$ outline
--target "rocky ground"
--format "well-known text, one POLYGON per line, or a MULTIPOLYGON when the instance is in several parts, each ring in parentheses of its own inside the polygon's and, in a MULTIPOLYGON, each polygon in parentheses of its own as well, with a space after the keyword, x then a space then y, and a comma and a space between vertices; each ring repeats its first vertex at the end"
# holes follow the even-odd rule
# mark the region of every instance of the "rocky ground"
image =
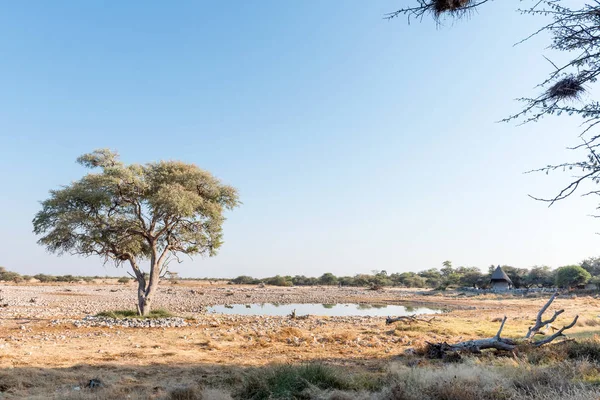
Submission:
MULTIPOLYGON (((219 286, 207 285, 197 285, 184 283, 174 285, 168 283, 160 287, 154 302, 155 306, 165 308, 175 313, 189 315, 203 314, 207 308, 214 305, 264 303, 319 303, 323 304, 344 303, 372 303, 383 302, 389 304, 396 304, 404 302, 414 297, 415 292, 398 290, 376 291, 360 288, 330 288, 296 287, 291 288, 223 285, 219 286)), ((66 284, 64 285, 8 285, 0 286, 0 304, 5 306, 2 312, 3 318, 19 317, 30 318, 49 318, 71 316, 93 315, 106 310, 133 309, 136 301, 136 290, 133 284, 122 285, 114 284, 66 284)))

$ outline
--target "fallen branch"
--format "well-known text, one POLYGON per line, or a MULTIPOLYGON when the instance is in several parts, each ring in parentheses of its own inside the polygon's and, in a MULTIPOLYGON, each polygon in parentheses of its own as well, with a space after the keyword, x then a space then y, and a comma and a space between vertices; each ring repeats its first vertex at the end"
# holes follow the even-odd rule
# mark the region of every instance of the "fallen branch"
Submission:
MULTIPOLYGON (((508 317, 504 316, 502 320, 500 328, 494 337, 490 338, 470 340, 453 344, 449 344, 444 342, 435 344, 427 342, 428 346, 427 355, 432 358, 445 358, 447 352, 458 352, 465 351, 474 353, 478 353, 482 350, 487 349, 494 349, 498 350, 511 351, 515 350, 517 346, 517 342, 513 340, 502 338, 501 333, 508 317)), ((544 314, 555 299, 558 293, 554 293, 548 301, 540 310, 537 315, 535 324, 529 328, 527 333, 524 338, 526 343, 534 347, 538 347, 550 343, 556 339, 565 336, 564 332, 574 326, 578 319, 577 315, 570 324, 564 326, 552 335, 538 341, 531 341, 532 337, 538 334, 543 334, 539 331, 544 327, 554 328, 550 324, 555 321, 558 316, 562 314, 564 310, 555 311, 553 316, 547 320, 542 319, 544 314)))
POLYGON ((484 349, 493 349, 510 351, 514 350, 516 346, 516 342, 510 339, 505 339, 500 336, 505 324, 507 317, 505 316, 502 321, 501 325, 496 335, 492 338, 480 339, 466 341, 451 345, 449 345, 450 350, 455 351, 467 351, 477 353, 484 349))
POLYGON ((425 322, 431 324, 432 321, 436 319, 433 317, 428 320, 422 317, 417 317, 417 315, 413 314, 414 315, 401 316, 393 318, 392 319, 389 315, 386 319, 386 324, 392 324, 392 323, 401 321, 410 323, 415 322, 425 322))

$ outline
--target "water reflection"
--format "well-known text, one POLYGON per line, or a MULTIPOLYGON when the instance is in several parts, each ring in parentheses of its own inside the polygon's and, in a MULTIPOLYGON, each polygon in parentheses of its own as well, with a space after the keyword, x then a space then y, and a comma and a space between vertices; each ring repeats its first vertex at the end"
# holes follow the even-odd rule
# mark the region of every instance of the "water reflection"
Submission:
POLYGON ((399 316, 417 314, 433 314, 442 312, 442 310, 412 305, 403 306, 401 305, 371 304, 361 303, 355 304, 351 303, 335 304, 292 304, 270 303, 262 303, 260 304, 245 304, 219 305, 209 308, 209 312, 214 313, 248 315, 261 315, 284 316, 289 315, 294 309, 298 316, 304 315, 327 316, 399 316))

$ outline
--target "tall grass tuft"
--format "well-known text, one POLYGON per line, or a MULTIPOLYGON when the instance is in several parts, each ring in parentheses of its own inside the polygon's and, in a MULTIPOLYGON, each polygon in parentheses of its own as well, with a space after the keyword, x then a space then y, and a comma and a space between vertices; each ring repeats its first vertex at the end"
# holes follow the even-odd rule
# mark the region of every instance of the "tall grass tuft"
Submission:
POLYGON ((239 392, 239 398, 248 400, 277 399, 313 399, 312 390, 337 390, 352 391, 362 389, 375 389, 378 384, 377 379, 370 378, 365 376, 356 376, 350 375, 345 371, 341 371, 333 367, 318 363, 300 365, 278 365, 255 370, 247 375, 239 392))

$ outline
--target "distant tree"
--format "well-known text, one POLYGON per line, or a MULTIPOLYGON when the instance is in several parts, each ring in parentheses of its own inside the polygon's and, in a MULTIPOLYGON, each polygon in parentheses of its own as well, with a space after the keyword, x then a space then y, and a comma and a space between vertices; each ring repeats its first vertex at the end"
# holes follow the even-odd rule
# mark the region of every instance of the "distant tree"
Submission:
POLYGON ((230 281, 235 284, 256 284, 260 282, 260 281, 250 276, 243 275, 235 278, 230 281))
POLYGON ((589 275, 596 276, 600 276, 600 257, 591 257, 587 259, 583 261, 582 260, 581 267, 583 268, 591 274, 589 275))
POLYGON ((350 276, 341 276, 343 277, 338 277, 338 283, 342 286, 358 286, 356 283, 355 278, 350 276))
POLYGON ((419 272, 418 275, 425 279, 425 282, 426 286, 434 288, 434 287, 438 287, 441 283, 442 281, 442 277, 441 272, 434 268, 423 271, 419 272))
POLYGON ((442 264, 443 267, 440 269, 441 273, 444 277, 447 277, 454 272, 451 261, 444 261, 442 264))
POLYGON ((337 285, 338 281, 336 276, 331 273, 327 272, 329 273, 325 273, 320 277, 318 279, 318 283, 322 285, 337 285))
POLYGON ((453 272, 446 276, 445 276, 443 280, 442 285, 446 287, 456 287, 460 285, 460 283, 461 275, 455 272, 453 272))
POLYGON ((269 285, 276 286, 293 286, 292 279, 292 277, 288 276, 284 276, 276 275, 276 276, 264 279, 264 283, 269 285))
POLYGON ((76 282, 78 279, 72 275, 68 274, 70 275, 57 276, 55 277, 57 282, 65 282, 69 283, 76 282))
POLYGON ((37 213, 33 221, 35 233, 42 236, 38 242, 52 252, 76 254, 87 256, 96 255, 118 266, 128 262, 138 284, 138 311, 142 316, 149 313, 160 280, 167 271, 170 257, 177 259, 179 254, 213 256, 222 243, 223 210, 235 208, 239 204, 237 192, 233 187, 225 185, 209 173, 192 164, 174 161, 127 165, 121 162, 117 154, 104 149, 79 157, 78 162, 84 166, 101 172, 88 174, 79 180, 50 192, 50 197, 42 203, 42 210, 37 213), (145 276, 141 264, 144 260, 149 262, 149 279, 145 276))
POLYGON ((460 267, 455 271, 459 276, 459 285, 467 287, 482 287, 487 281, 479 268, 475 267, 460 267))
POLYGON ((19 283, 23 281, 23 279, 19 273, 5 270, 4 272, 0 272, 0 280, 7 282, 10 282, 19 283))
POLYGON ((591 279, 591 275, 584 269, 581 266, 575 265, 559 267, 556 272, 556 285, 560 287, 572 288, 573 287, 585 284, 591 279))
POLYGON ((600 276, 593 276, 589 281, 588 283, 592 284, 596 286, 596 289, 600 289, 600 276))
POLYGON ((525 285, 525 280, 527 275, 529 271, 524 268, 518 268, 510 266, 504 265, 500 267, 506 273, 511 280, 515 288, 519 289, 525 285))
POLYGON ((307 277, 303 275, 297 275, 292 278, 292 281, 293 285, 298 286, 309 286, 316 285, 317 283, 317 278, 311 277, 307 277))
POLYGON ((43 283, 53 282, 56 281, 56 277, 50 275, 42 274, 38 274, 33 276, 33 278, 34 278, 40 282, 43 283))
POLYGON ((405 272, 403 273, 390 275, 390 279, 394 285, 409 287, 414 288, 421 288, 426 286, 426 279, 413 272, 405 272))
POLYGON ((555 273, 547 266, 536 266, 531 268, 527 274, 523 279, 523 283, 527 288, 532 287, 550 287, 554 286, 555 282, 555 273))
POLYGON ((357 274, 354 278, 354 285, 357 286, 369 286, 372 277, 371 275, 363 274, 357 274))

